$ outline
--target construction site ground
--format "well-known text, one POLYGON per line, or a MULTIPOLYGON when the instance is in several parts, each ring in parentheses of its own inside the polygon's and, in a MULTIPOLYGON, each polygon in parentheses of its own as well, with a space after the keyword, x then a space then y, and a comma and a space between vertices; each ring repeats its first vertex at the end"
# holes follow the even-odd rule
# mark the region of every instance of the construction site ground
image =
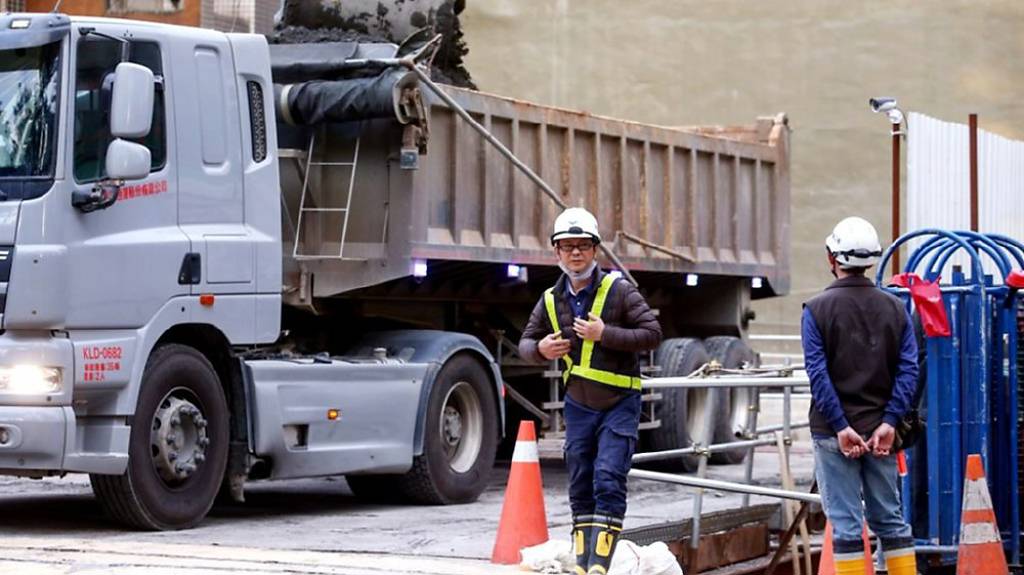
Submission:
MULTIPOLYGON (((175 532, 130 532, 104 516, 90 489, 86 475, 40 480, 0 477, 0 573, 146 573, 289 573, 473 575, 522 572, 515 567, 499 568, 488 563, 498 525, 509 463, 498 462, 489 487, 475 504, 439 507, 372 504, 354 497, 342 477, 248 484, 245 505, 217 506, 198 528, 175 532)), ((693 503, 690 490, 679 486, 631 479, 627 528, 677 521, 691 516, 693 503)), ((551 538, 568 539, 570 515, 567 503, 567 476, 561 461, 547 461, 542 467, 547 517, 551 538)), ((779 459, 776 450, 763 448, 755 454, 754 484, 780 486, 779 459)), ((800 490, 808 489, 814 464, 808 441, 799 439, 792 448, 791 467, 800 490)), ((706 492, 704 512, 740 507, 742 495, 706 492)), ((709 477, 742 482, 743 465, 709 466, 709 477)), ((752 503, 775 502, 770 498, 753 497, 752 503)))

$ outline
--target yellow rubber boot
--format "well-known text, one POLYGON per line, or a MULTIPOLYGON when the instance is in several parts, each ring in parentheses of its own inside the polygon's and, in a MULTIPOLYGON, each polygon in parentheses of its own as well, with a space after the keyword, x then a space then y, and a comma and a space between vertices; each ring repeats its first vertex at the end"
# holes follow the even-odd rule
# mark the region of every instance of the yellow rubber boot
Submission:
POLYGON ((619 535, 622 530, 622 519, 609 516, 595 516, 594 526, 591 533, 591 546, 592 551, 587 575, 606 575, 609 569, 619 535))
POLYGON ((915 550, 912 546, 904 549, 900 549, 884 553, 888 575, 917 575, 915 550))
POLYGON ((837 554, 834 555, 835 575, 864 575, 866 571, 865 557, 862 551, 861 553, 837 554))
POLYGON ((574 575, 586 575, 589 565, 592 552, 591 545, 591 536, 594 525, 594 515, 582 515, 574 517, 572 537, 576 564, 573 571, 574 575))

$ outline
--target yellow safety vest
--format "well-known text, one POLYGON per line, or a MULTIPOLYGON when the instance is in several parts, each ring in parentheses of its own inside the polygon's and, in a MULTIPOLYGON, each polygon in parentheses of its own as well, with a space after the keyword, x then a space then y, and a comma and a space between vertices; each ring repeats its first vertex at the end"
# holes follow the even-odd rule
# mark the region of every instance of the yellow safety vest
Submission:
MULTIPOLYGON (((568 353, 561 358, 565 363, 566 368, 562 372, 562 379, 565 384, 571 375, 612 386, 621 388, 637 390, 641 390, 641 381, 639 377, 624 375, 591 367, 594 345, 594 341, 584 340, 582 346, 580 361, 579 365, 574 364, 568 353)), ((590 312, 600 317, 610 289, 617 278, 606 274, 602 279, 595 296, 590 312)), ((549 288, 544 294, 545 304, 551 325, 556 333, 561 333, 561 329, 558 323, 553 288, 549 288)))

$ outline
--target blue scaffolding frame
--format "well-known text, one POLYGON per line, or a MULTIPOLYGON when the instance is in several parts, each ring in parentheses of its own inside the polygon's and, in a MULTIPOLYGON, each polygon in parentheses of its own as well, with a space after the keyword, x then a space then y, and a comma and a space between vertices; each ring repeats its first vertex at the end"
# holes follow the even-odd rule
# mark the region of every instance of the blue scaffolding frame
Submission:
MULTIPOLYGON (((924 228, 902 236, 886 250, 877 268, 876 285, 900 296, 911 310, 912 303, 908 289, 886 285, 884 271, 893 253, 913 238, 923 240, 910 256, 903 270, 934 282, 954 254, 965 253, 970 260, 968 274, 958 268, 939 285, 952 332, 949 337, 927 338, 927 378, 922 410, 928 419, 923 441, 906 451, 910 473, 903 481, 904 513, 920 545, 947 550, 958 544, 964 471, 967 454, 981 453, 1002 539, 1011 563, 1020 564, 1021 535, 1018 472, 1018 329, 1015 317, 1023 295, 1005 285, 1005 280, 1014 268, 1024 269, 1024 243, 1001 235, 924 228), (1004 282, 997 284, 983 270, 982 257, 993 261, 1004 282)), ((952 563, 955 553, 941 552, 943 562, 952 563)))

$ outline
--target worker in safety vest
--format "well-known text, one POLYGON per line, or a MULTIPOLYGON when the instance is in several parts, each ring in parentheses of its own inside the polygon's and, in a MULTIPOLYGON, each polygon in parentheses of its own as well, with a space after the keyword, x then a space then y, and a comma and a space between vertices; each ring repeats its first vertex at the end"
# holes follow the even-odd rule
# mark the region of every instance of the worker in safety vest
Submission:
POLYGON ((814 445, 815 471, 824 510, 833 527, 835 570, 836 575, 863 574, 866 568, 862 539, 863 519, 880 539, 889 575, 917 575, 913 537, 902 513, 895 448, 896 428, 911 407, 918 380, 918 353, 914 325, 901 299, 878 288, 864 273, 878 261, 882 253, 876 229, 865 220, 854 216, 840 221, 825 241, 829 267, 836 280, 825 291, 804 304, 801 327, 805 364, 811 388, 810 426, 814 445))
POLYGON ((641 406, 639 353, 656 348, 662 339, 661 327, 641 294, 631 283, 602 271, 596 264, 596 249, 601 240, 595 216, 581 208, 568 208, 556 219, 551 240, 563 274, 536 304, 519 343, 521 357, 538 362, 561 359, 562 378, 566 386, 564 413, 566 431, 565 457, 570 477, 570 502, 573 515, 573 536, 578 574, 604 574, 609 567, 626 510, 627 477, 637 440, 641 406))

